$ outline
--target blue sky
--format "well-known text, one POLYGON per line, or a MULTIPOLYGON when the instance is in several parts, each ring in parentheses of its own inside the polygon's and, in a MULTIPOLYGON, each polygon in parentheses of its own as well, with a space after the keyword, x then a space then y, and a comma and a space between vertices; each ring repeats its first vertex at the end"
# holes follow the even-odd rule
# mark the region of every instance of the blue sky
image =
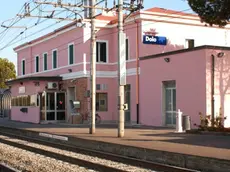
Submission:
MULTIPOLYGON (((5 28, 0 28, 0 49, 5 46, 7 47, 2 50, 0 50, 0 57, 8 58, 8 59, 16 64, 16 54, 13 50, 14 47, 26 42, 34 39, 40 36, 50 32, 65 24, 67 24, 67 22, 63 22, 60 24, 56 24, 56 21, 52 20, 40 24, 35 27, 35 25, 33 28, 29 29, 22 34, 20 36, 20 32, 25 30, 23 29, 25 28, 13 28, 9 30, 8 31, 5 35, 1 34, 1 33, 4 29, 5 28), (51 26, 47 29, 42 30, 42 28, 48 28, 46 27, 51 26), (11 44, 7 45, 11 40, 11 44), (17 39, 14 38, 18 35, 17 39)), ((186 0, 144 0, 144 3, 145 9, 153 7, 159 7, 163 8, 176 10, 181 11, 187 9, 189 9, 189 7, 186 0)), ((14 2, 7 0, 9 1, 3 1, 1 2, 0 11, 1 11, 0 18, 0 23, 1 25, 3 21, 16 17, 15 16, 19 11, 25 2, 28 2, 28 0, 14 0, 14 2)), ((42 20, 38 21, 38 19, 25 18, 27 19, 23 19, 17 24, 14 26, 25 26, 29 27, 34 25, 37 22, 41 22, 42 20)), ((64 2, 68 2, 71 0, 64 0, 64 2)), ((46 7, 46 10, 49 10, 49 7, 46 7)), ((76 0, 72 0, 73 3, 76 0)), ((109 0, 110 3, 113 0, 109 0)), ((37 12, 33 14, 38 14, 38 12, 37 12)), ((186 11, 189 12, 193 12, 191 11, 186 11)), ((46 1, 50 1, 52 0, 48 0, 46 1)), ((32 6, 31 9, 33 8, 32 6)), ((6 24, 8 23, 3 23, 6 24)))

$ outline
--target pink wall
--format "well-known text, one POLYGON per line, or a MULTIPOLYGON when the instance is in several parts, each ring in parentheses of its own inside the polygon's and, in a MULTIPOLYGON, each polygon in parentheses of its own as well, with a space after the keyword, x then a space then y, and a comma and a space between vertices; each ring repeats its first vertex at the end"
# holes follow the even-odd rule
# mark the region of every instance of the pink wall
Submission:
POLYGON ((26 74, 33 73, 35 72, 35 56, 39 55, 40 59, 39 71, 43 71, 43 53, 47 52, 48 54, 48 70, 53 68, 52 67, 52 51, 53 49, 57 49, 58 53, 58 67, 64 66, 68 65, 68 44, 70 43, 74 43, 75 47, 75 53, 74 51, 75 56, 74 63, 78 63, 83 61, 83 54, 84 50, 89 47, 83 46, 83 29, 81 28, 76 28, 72 30, 59 35, 48 40, 33 46, 34 47, 29 47, 18 52, 18 75, 21 75, 21 60, 24 59, 26 60, 26 74))
POLYGON ((47 81, 39 81, 40 85, 41 86, 35 86, 33 81, 26 81, 22 83, 24 84, 22 85, 19 84, 21 83, 13 84, 11 87, 11 93, 12 97, 22 95, 29 95, 38 94, 36 93, 41 92, 45 90, 45 87, 47 83, 47 81), (25 93, 21 94, 19 94, 19 87, 22 87, 20 86, 25 86, 25 93))
POLYGON ((28 113, 24 113, 19 110, 23 107, 12 107, 11 110, 11 120, 19 121, 23 122, 38 123, 40 122, 40 111, 39 107, 28 107, 28 113))
POLYGON ((176 80, 176 108, 181 110, 185 114, 191 116, 192 124, 199 123, 199 119, 198 112, 205 112, 206 100, 206 91, 205 84, 206 86, 205 61, 205 50, 200 50, 198 51, 193 51, 185 53, 181 53, 173 55, 159 57, 140 61, 141 72, 140 77, 140 108, 141 122, 142 124, 160 126, 164 123, 163 119, 164 115, 163 107, 162 88, 162 82, 169 80, 176 80), (166 63, 163 59, 167 57, 171 59, 170 63, 166 63))
POLYGON ((216 117, 220 115, 221 112, 223 118, 224 117, 228 117, 225 121, 225 127, 230 127, 230 105, 229 107, 230 101, 230 51, 225 50, 221 50, 215 49, 217 50, 207 50, 206 53, 206 61, 207 59, 206 66, 206 82, 207 82, 206 86, 207 92, 206 90, 207 106, 207 115, 211 115, 211 55, 215 56, 215 85, 214 93, 215 92, 214 96, 215 102, 215 109, 214 107, 216 117), (217 59, 217 54, 220 52, 224 52, 226 54, 222 57, 217 59))

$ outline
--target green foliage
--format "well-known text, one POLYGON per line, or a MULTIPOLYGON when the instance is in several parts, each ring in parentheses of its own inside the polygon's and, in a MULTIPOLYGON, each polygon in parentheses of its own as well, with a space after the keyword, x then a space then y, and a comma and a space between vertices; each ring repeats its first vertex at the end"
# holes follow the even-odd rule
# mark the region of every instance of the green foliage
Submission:
POLYGON ((188 3, 192 10, 198 14, 201 20, 201 22, 203 22, 207 23, 212 26, 213 25, 217 25, 221 27, 225 26, 228 22, 230 18, 230 0, 188 0, 188 3))
POLYGON ((16 76, 15 65, 7 59, 5 58, 0 58, 0 88, 7 88, 7 85, 6 87, 5 82, 9 80, 9 79, 13 79, 17 77, 16 76))

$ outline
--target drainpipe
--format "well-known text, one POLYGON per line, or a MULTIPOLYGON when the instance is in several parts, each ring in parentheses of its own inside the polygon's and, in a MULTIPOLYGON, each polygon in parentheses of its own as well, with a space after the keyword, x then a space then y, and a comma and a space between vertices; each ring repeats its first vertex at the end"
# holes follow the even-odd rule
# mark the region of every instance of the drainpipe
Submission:
MULTIPOLYGON (((33 70, 32 70, 33 68, 32 67, 33 65, 32 65, 33 64, 33 57, 32 57, 32 44, 30 49, 30 57, 31 57, 31 62, 30 65, 31 65, 31 71, 30 71, 30 75, 32 75, 33 70)), ((25 74, 26 74, 26 60, 25 60, 25 74)), ((47 57, 47 58, 49 58, 47 57)), ((47 55, 48 56, 48 55, 47 55)))
POLYGON ((141 123, 140 122, 139 109, 139 25, 138 21, 136 21, 137 25, 136 36, 136 106, 137 120, 137 124, 141 123))
POLYGON ((212 121, 211 119, 212 127, 214 127, 214 120, 215 114, 214 114, 215 112, 215 108, 214 110, 215 106, 215 101, 214 97, 215 89, 215 82, 214 84, 215 78, 215 73, 214 69, 215 65, 215 57, 212 53, 211 58, 211 113, 212 121))

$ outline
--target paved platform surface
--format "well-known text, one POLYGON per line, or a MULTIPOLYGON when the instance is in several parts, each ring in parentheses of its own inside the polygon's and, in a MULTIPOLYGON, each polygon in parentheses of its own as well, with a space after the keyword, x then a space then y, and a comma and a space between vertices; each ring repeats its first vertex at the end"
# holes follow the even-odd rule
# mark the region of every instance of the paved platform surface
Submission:
POLYGON ((44 132, 49 133, 60 135, 72 136, 84 139, 91 140, 101 141, 105 142, 137 147, 163 151, 192 155, 206 157, 216 158, 221 159, 230 160, 230 136, 201 135, 193 134, 181 134, 175 133, 172 129, 156 127, 127 127, 125 130, 125 137, 121 138, 117 138, 117 130, 115 124, 97 126, 95 135, 88 134, 89 130, 86 125, 75 125, 59 124, 61 125, 53 124, 33 124, 17 122, 10 121, 0 119, 0 126, 4 126, 29 130, 40 132, 44 132))

